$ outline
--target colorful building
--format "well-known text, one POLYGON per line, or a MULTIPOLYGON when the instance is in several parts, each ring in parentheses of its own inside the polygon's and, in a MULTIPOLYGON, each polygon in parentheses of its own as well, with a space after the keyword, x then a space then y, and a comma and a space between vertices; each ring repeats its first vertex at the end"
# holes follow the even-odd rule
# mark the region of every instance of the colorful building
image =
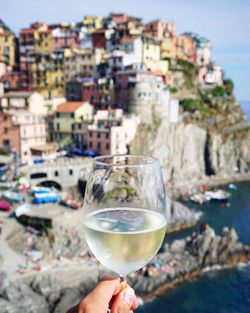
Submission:
POLYGON ((160 41, 154 37, 144 36, 142 38, 143 43, 142 56, 142 61, 147 67, 147 63, 150 62, 156 62, 160 61, 160 41))
POLYGON ((1 99, 1 110, 4 111, 26 111, 35 114, 41 115, 45 115, 47 112, 46 105, 45 107, 44 97, 40 94, 36 92, 18 91, 12 91, 4 94, 1 99))
POLYGON ((46 143, 46 136, 45 123, 44 119, 40 116, 29 112, 21 111, 13 111, 11 112, 4 112, 0 113, 0 145, 8 151, 15 151, 20 157, 21 163, 27 163, 31 158, 31 147, 39 146, 46 143))
POLYGON ((221 67, 215 64, 211 63, 210 64, 206 66, 200 67, 199 72, 199 83, 202 85, 219 85, 219 86, 223 84, 223 73, 221 67))
POLYGON ((54 42, 54 46, 56 49, 77 48, 81 47, 80 46, 79 32, 77 30, 74 26, 75 25, 65 24, 61 24, 57 25, 50 25, 50 28, 52 32, 53 42, 54 42))
POLYGON ((144 25, 144 28, 143 33, 148 36, 154 37, 160 40, 162 40, 165 38, 173 37, 176 36, 176 27, 175 23, 170 23, 164 22, 160 20, 154 20, 156 21, 152 21, 144 25))
POLYGON ((0 63, 3 63, 6 67, 10 67, 12 68, 15 64, 15 52, 16 46, 15 41, 15 37, 13 33, 9 31, 7 31, 3 28, 0 25, 0 63))
POLYGON ((195 63, 196 57, 196 49, 193 41, 190 37, 185 35, 181 35, 176 37, 176 55, 177 59, 179 59, 187 61, 193 63, 195 63))
MULTIPOLYGON (((76 127, 84 123, 88 123, 92 121, 93 115, 93 106, 87 102, 67 102, 60 104, 57 108, 55 112, 54 119, 54 128, 56 140, 60 146, 71 144, 76 144, 78 139, 75 136, 76 127)), ((83 145, 83 140, 82 143, 83 145)))
POLYGON ((185 33, 184 35, 187 37, 191 38, 196 49, 195 63, 199 66, 205 66, 211 63, 211 47, 212 49, 211 43, 209 40, 203 37, 202 37, 195 33, 185 33))
POLYGON ((87 141, 87 150, 93 150, 101 155, 108 154, 124 154, 129 152, 128 146, 130 142, 134 139, 136 132, 137 127, 140 121, 139 117, 135 116, 125 116, 122 110, 118 109, 114 110, 99 110, 94 117, 94 123, 88 126, 87 141))
POLYGON ((102 28, 102 17, 97 16, 93 16, 87 15, 89 16, 85 16, 83 19, 82 25, 86 28, 88 32, 92 32, 97 30, 101 28, 102 28))
POLYGON ((82 78, 83 77, 97 77, 97 69, 98 63, 99 65, 102 59, 103 51, 104 50, 98 49, 93 50, 91 49, 69 49, 65 51, 65 78, 67 81, 75 78, 78 77, 82 78))
POLYGON ((104 78, 103 78, 96 81, 91 81, 82 83, 82 100, 88 102, 92 104, 96 110, 104 110, 110 107, 114 107, 114 84, 112 79, 104 78))

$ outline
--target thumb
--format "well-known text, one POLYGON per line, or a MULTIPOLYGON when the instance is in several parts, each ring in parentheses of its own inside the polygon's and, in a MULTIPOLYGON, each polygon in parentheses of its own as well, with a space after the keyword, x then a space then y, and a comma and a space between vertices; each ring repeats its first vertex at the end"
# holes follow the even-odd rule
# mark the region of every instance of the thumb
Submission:
POLYGON ((111 309, 111 313, 126 313, 131 312, 132 309, 136 309, 138 305, 134 290, 130 287, 128 286, 117 295, 114 300, 111 309))

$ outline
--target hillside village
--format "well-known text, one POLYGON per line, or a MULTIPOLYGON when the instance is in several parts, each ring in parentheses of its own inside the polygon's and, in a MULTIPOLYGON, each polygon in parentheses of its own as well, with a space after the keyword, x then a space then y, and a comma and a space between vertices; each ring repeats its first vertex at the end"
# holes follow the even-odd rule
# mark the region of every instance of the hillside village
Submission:
POLYGON ((50 158, 59 150, 67 150, 74 154, 92 156, 113 153, 128 153, 131 141, 135 138, 139 124, 148 124, 155 120, 152 107, 157 108, 158 114, 167 118, 170 123, 176 123, 190 113, 199 121, 215 113, 219 106, 212 101, 228 101, 233 94, 233 82, 225 78, 221 67, 213 61, 211 41, 197 34, 188 32, 177 34, 176 24, 159 20, 143 23, 141 18, 130 16, 124 13, 112 13, 105 17, 86 16, 79 22, 48 24, 44 22, 36 22, 21 30, 17 36, 1 20, 0 27, 0 102, 1 106, 0 121, 0 145, 3 152, 15 152, 19 157, 20 163, 24 164, 38 158, 50 158))

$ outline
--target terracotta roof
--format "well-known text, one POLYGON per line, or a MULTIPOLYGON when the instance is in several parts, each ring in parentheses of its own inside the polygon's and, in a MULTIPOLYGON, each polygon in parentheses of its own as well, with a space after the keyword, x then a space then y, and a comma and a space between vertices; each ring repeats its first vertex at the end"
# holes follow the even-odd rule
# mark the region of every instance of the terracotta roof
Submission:
POLYGON ((83 105, 84 105, 84 102, 66 102, 62 103, 57 107, 56 112, 61 113, 67 113, 74 112, 83 105))
POLYGON ((28 98, 35 92, 23 91, 12 91, 5 93, 3 96, 3 98, 28 98))
POLYGON ((123 43, 128 43, 135 42, 133 41, 137 38, 124 37, 122 38, 121 38, 120 42, 123 43))
POLYGON ((33 33, 37 30, 34 29, 29 28, 25 29, 22 29, 20 32, 20 34, 31 33, 33 33))

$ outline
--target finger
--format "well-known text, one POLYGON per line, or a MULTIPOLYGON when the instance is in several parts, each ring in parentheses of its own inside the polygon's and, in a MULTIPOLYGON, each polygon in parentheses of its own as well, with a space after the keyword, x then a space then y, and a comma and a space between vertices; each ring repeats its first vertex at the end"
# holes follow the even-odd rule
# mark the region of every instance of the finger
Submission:
POLYGON ((137 309, 139 305, 137 297, 135 295, 131 308, 133 310, 137 309))
MULTIPOLYGON (((134 303, 135 297, 136 299, 134 291, 131 287, 127 287, 118 294, 115 298, 111 308, 111 313, 129 313, 131 310, 134 303)), ((136 303, 135 301, 135 305, 136 307, 136 303)))
POLYGON ((92 292, 85 297, 80 303, 79 308, 79 313, 84 312, 89 312, 102 313, 107 311, 109 303, 113 295, 117 293, 117 288, 119 291, 119 279, 114 279, 104 280, 98 283, 98 285, 94 288, 92 292))

